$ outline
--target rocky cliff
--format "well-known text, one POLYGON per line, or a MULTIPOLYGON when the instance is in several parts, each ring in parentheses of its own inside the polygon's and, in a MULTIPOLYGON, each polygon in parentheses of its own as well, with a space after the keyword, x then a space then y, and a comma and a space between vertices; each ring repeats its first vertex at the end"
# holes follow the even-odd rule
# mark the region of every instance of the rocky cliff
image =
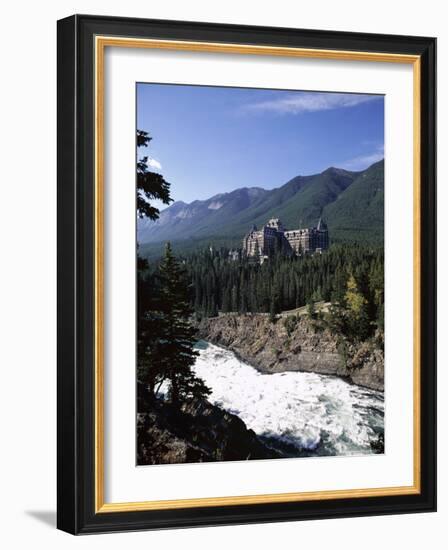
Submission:
POLYGON ((290 371, 301 371, 345 377, 354 383, 376 390, 384 391, 384 353, 373 340, 364 342, 356 346, 338 340, 328 329, 310 320, 307 316, 297 317, 279 316, 276 322, 272 323, 267 314, 223 314, 218 317, 204 319, 199 326, 199 337, 231 350, 243 360, 262 372, 271 373, 290 371))
POLYGON ((254 432, 246 427, 245 423, 237 416, 225 411, 203 399, 195 399, 178 407, 158 399, 142 404, 139 397, 139 412, 137 416, 137 465, 241 460, 275 458, 281 456, 261 442, 254 432))

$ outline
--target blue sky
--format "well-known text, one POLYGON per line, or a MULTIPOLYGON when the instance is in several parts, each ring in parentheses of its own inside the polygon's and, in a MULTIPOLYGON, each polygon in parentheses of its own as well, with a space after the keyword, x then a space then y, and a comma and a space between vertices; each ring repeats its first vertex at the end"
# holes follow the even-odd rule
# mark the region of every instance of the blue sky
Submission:
POLYGON ((148 148, 139 150, 139 156, 148 155, 150 169, 161 173, 170 184, 173 199, 191 202, 242 187, 261 187, 268 189, 281 186, 294 176, 318 173, 331 166, 360 171, 384 157, 384 96, 370 95, 196 86, 138 83, 137 88, 137 128, 149 132, 153 139, 148 148))

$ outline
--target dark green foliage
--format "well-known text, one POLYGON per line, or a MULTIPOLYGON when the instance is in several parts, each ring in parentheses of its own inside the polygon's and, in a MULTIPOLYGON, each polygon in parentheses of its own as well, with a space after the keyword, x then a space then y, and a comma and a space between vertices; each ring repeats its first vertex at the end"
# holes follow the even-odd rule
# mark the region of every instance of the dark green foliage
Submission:
POLYGON ((383 242, 384 236, 384 161, 380 161, 357 175, 352 184, 341 193, 337 200, 326 205, 322 213, 327 223, 332 242, 342 241, 347 242, 383 242))
MULTIPOLYGON (((168 205, 173 200, 170 196, 170 184, 166 182, 162 175, 155 172, 149 171, 147 163, 149 157, 145 156, 137 160, 137 213, 140 218, 148 217, 152 220, 156 220, 159 216, 160 212, 158 209, 151 205, 150 200, 159 200, 168 205)), ((149 143, 152 139, 146 131, 137 130, 137 147, 147 147, 149 143)))
POLYGON ((193 312, 190 304, 191 298, 185 270, 173 255, 170 245, 167 244, 165 254, 156 271, 150 274, 139 271, 139 310, 138 373, 139 379, 147 385, 150 393, 156 395, 164 381, 169 381, 169 397, 174 404, 195 397, 204 397, 211 392, 201 380, 195 376, 191 368, 198 354, 194 348, 195 340, 195 330, 189 321, 193 312))
POLYGON ((163 382, 164 372, 163 366, 159 362, 151 360, 157 353, 159 336, 162 332, 162 321, 159 315, 152 312, 158 309, 158 295, 155 289, 155 276, 149 272, 149 266, 147 261, 137 256, 137 355, 138 359, 137 368, 137 376, 139 380, 144 381, 148 386, 149 392, 152 396, 156 391, 156 386, 163 382))
POLYGON ((197 315, 214 316, 219 312, 261 312, 270 314, 272 321, 281 312, 312 304, 311 309, 312 317, 322 316, 315 311, 314 302, 321 301, 333 303, 327 316, 329 325, 335 332, 361 340, 374 332, 376 326, 382 327, 384 294, 383 289, 383 249, 359 246, 334 245, 322 255, 310 255, 298 258, 278 256, 260 265, 246 258, 235 261, 229 260, 227 248, 200 251, 184 258, 192 286, 192 304, 197 315), (351 318, 348 297, 355 304, 360 301, 359 311, 355 308, 351 318), (349 278, 355 286, 352 290, 353 295, 348 293, 349 278))
MULTIPOLYGON (((152 362, 153 355, 157 353, 159 342, 159 337, 163 330, 163 322, 159 315, 151 312, 158 307, 158 295, 154 290, 155 277, 150 275, 148 262, 138 252, 137 259, 137 323, 138 377, 146 380, 151 394, 156 391, 156 387, 164 378, 164 370, 163 365, 156 361, 152 362)), ((147 164, 148 156, 137 161, 136 173, 137 183, 137 212, 140 217, 148 217, 153 220, 157 219, 160 211, 149 203, 149 199, 160 199, 166 204, 172 201, 169 192, 169 184, 159 175, 148 171, 147 164)), ((152 139, 146 131, 137 130, 136 140, 138 148, 147 146, 152 139)))
POLYGON ((312 298, 312 296, 308 301, 307 306, 307 310, 308 316, 312 319, 316 319, 317 314, 316 313, 315 304, 312 298))
POLYGON ((270 306, 269 311, 271 323, 276 321, 276 315, 281 312, 281 304, 280 289, 280 285, 278 277, 274 273, 273 281, 271 286, 270 299, 270 306))

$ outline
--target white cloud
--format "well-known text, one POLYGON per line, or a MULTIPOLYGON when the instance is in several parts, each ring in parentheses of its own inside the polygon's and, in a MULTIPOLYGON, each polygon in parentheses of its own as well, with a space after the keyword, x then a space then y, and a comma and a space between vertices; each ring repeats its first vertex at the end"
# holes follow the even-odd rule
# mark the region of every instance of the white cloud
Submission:
POLYGON ((147 161, 147 165, 150 169, 151 168, 158 170, 162 170, 162 166, 160 162, 153 158, 151 158, 149 157, 147 161))
POLYGON ((344 168, 348 170, 362 170, 379 161, 384 158, 384 146, 378 146, 375 151, 359 156, 338 164, 339 167, 344 168))
POLYGON ((271 100, 250 104, 246 106, 245 110, 255 112, 273 112, 281 114, 285 113, 294 114, 299 114, 307 112, 314 112, 353 107, 358 105, 376 100, 382 96, 374 95, 355 94, 339 93, 325 93, 317 92, 313 93, 305 92, 298 92, 293 94, 283 95, 271 100))

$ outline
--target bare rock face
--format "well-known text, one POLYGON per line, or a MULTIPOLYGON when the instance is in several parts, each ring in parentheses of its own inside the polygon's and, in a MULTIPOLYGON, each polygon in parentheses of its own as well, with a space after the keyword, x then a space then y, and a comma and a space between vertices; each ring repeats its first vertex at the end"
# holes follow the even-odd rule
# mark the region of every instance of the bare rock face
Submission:
POLYGON ((277 452, 269 448, 260 441, 253 430, 248 429, 243 421, 237 416, 225 411, 203 399, 196 399, 177 407, 169 403, 155 399, 150 402, 146 402, 143 410, 137 415, 137 465, 241 460, 275 458, 279 456, 277 452))
POLYGON ((351 354, 348 361, 348 369, 351 380, 356 384, 373 389, 384 391, 384 351, 376 347, 370 342, 363 342, 357 349, 351 348, 351 354))
POLYGON ((346 377, 354 383, 376 390, 384 391, 384 353, 372 342, 365 342, 356 347, 347 344, 343 354, 338 347, 337 339, 329 330, 312 323, 308 317, 295 318, 279 317, 275 323, 271 322, 267 314, 223 314, 217 317, 204 319, 199 326, 199 336, 213 344, 220 345, 232 351, 239 357, 263 373, 272 373, 290 371, 299 371, 346 377))

